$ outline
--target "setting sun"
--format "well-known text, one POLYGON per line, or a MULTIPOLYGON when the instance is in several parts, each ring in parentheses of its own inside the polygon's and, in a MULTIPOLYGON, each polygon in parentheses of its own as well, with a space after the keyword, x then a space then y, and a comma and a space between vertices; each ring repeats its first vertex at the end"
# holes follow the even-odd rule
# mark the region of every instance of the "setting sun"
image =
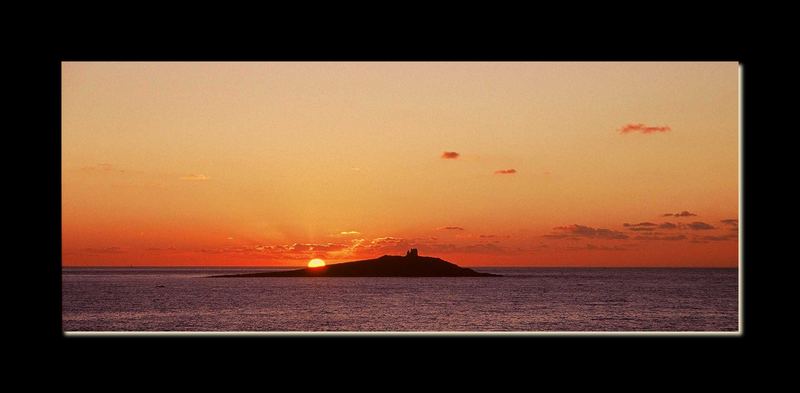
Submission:
POLYGON ((317 258, 313 259, 308 262, 308 266, 309 268, 322 267, 326 265, 325 263, 326 262, 321 259, 320 259, 317 258))

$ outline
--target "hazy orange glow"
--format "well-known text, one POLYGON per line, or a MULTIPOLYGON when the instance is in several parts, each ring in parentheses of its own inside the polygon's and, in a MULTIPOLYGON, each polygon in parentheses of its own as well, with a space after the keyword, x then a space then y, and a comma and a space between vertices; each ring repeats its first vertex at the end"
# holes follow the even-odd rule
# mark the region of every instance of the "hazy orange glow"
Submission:
POLYGON ((309 261, 307 266, 310 268, 321 267, 326 265, 324 261, 320 259, 313 259, 309 261))
POLYGON ((736 266, 738 261, 739 163, 738 63, 318 63, 67 63, 62 63, 62 163, 63 265, 68 266, 301 266, 314 257, 340 262, 403 253, 409 248, 463 265, 582 266, 736 266))

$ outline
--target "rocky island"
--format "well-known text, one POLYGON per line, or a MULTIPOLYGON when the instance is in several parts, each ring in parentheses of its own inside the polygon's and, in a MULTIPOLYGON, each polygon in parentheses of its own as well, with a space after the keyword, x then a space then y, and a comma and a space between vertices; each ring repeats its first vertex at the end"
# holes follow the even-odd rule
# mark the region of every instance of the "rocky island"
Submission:
POLYGON ((411 249, 405 256, 387 255, 373 259, 341 263, 318 267, 284 271, 210 276, 215 278, 220 277, 479 277, 500 276, 495 274, 477 272, 468 268, 463 268, 439 258, 418 256, 417 249, 411 249))

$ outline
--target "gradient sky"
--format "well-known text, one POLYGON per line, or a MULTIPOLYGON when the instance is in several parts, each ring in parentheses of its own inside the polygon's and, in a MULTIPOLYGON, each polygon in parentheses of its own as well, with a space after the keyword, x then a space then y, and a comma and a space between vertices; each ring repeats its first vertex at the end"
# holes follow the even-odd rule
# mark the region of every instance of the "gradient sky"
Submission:
POLYGON ((317 256, 331 263, 402 253, 410 247, 464 266, 738 266, 739 156, 739 72, 738 63, 527 63, 523 62, 429 63, 99 63, 63 62, 62 67, 62 148, 63 266, 137 265, 298 266, 317 256))

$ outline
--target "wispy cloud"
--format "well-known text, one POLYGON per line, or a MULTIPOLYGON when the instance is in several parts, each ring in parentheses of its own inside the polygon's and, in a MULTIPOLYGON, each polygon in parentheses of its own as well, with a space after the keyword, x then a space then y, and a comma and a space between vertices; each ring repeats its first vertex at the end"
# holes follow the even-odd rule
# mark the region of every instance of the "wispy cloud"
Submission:
POLYGON ((405 240, 401 238, 391 237, 380 237, 372 240, 368 243, 370 244, 378 246, 390 244, 395 245, 403 243, 405 240))
POLYGON ((503 170, 497 170, 493 173, 498 174, 516 174, 518 170, 514 169, 505 169, 503 170))
POLYGON ((650 222, 643 222, 635 224, 624 223, 623 226, 626 227, 635 227, 639 226, 644 227, 653 227, 657 226, 657 224, 650 222))
POLYGON ((362 234, 361 232, 354 230, 349 230, 347 231, 342 231, 335 233, 333 233, 329 235, 330 237, 339 238, 351 238, 359 236, 363 235, 362 234))
POLYGON ((644 134, 649 134, 659 132, 664 132, 671 131, 671 128, 668 126, 649 126, 642 123, 629 123, 619 129, 620 133, 625 134, 629 133, 636 132, 644 134))
POLYGON ((546 237, 558 239, 569 238, 591 238, 614 239, 627 239, 629 236, 621 232, 602 228, 594 228, 576 224, 563 226, 553 228, 556 233, 543 236, 546 237))
POLYGON ((689 212, 690 211, 681 211, 683 212, 675 213, 666 213, 661 216, 668 217, 666 216, 682 217, 697 216, 697 214, 689 212))
POLYGON ((460 154, 456 152, 446 151, 442 153, 441 158, 444 159, 457 159, 460 155, 460 154))
POLYGON ((641 223, 634 224, 624 223, 623 226, 628 228, 631 231, 647 232, 654 231, 660 225, 650 222, 639 222, 641 223))
POLYGON ((463 227, 455 226, 445 226, 437 228, 437 230, 454 230, 463 231, 464 229, 463 227))
POLYGON ((211 178, 207 176, 202 174, 190 174, 192 175, 188 175, 180 177, 181 180, 196 181, 205 181, 210 179, 211 178))
POLYGON ((201 249, 200 252, 214 254, 234 254, 245 257, 262 258, 281 260, 305 260, 315 257, 331 258, 338 255, 347 254, 350 249, 357 243, 353 242, 349 243, 298 243, 273 245, 257 244, 230 246, 226 247, 201 249))
POLYGON ((733 226, 738 226, 738 219, 722 219, 724 220, 720 220, 720 222, 726 225, 733 226))
POLYGON ((630 224, 626 223, 622 225, 633 231, 650 231, 658 229, 665 230, 688 229, 701 229, 704 223, 696 222, 692 224, 677 223, 667 222, 663 222, 659 224, 648 222, 645 222, 637 224, 630 224))
POLYGON ((287 250, 294 251, 331 251, 340 250, 348 246, 347 244, 335 243, 293 243, 287 250))
POLYGON ((707 223, 701 222, 694 222, 685 225, 690 229, 695 230, 708 230, 715 229, 715 227, 707 223))

